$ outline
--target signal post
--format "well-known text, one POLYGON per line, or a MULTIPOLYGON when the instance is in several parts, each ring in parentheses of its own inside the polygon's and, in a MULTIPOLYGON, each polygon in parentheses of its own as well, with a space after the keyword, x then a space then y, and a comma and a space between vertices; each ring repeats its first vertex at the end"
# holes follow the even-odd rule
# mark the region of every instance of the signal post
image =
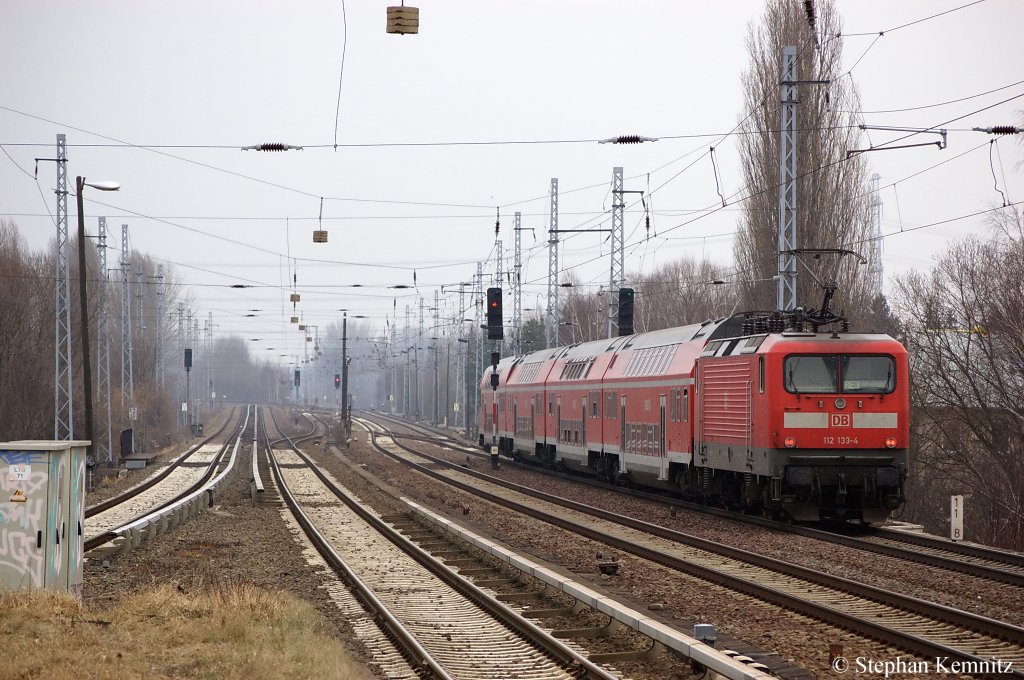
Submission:
POLYGON ((502 289, 498 287, 487 288, 487 320, 486 327, 488 339, 495 341, 492 347, 491 357, 492 371, 490 381, 492 389, 492 428, 491 463, 492 469, 497 469, 498 465, 497 436, 497 398, 496 393, 499 382, 497 367, 500 360, 501 341, 504 337, 502 303, 502 289))

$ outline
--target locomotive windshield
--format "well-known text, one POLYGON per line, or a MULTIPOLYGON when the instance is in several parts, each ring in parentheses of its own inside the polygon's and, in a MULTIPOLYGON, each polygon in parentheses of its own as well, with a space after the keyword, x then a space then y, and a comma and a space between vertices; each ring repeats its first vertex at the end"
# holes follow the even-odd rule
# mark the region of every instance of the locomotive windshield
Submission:
POLYGON ((874 355, 789 355, 784 360, 784 383, 787 391, 797 393, 891 393, 895 386, 895 365, 892 356, 874 355))

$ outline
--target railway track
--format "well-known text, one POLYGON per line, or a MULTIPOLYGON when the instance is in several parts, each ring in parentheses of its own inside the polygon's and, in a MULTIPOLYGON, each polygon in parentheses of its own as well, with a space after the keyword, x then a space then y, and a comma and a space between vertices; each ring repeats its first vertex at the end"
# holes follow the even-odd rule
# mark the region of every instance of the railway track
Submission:
POLYGON ((523 513, 615 547, 619 549, 781 605, 823 621, 889 643, 926 658, 944 657, 981 665, 993 658, 1016 663, 1016 675, 1024 677, 1024 629, 1011 625, 835 577, 698 538, 514 485, 418 450, 386 434, 384 426, 366 424, 376 432, 372 435, 378 450, 434 478, 523 513))
POLYGON ((334 481, 297 448, 284 449, 268 447, 275 481, 285 501, 317 550, 345 582, 359 593, 358 597, 387 630, 389 636, 402 650, 417 673, 439 678, 487 678, 508 677, 509 669, 516 669, 517 677, 544 678, 616 678, 615 674, 595 664, 515 613, 431 556, 334 481))
POLYGON ((232 441, 242 436, 248 411, 234 410, 217 431, 169 463, 164 470, 121 494, 90 507, 85 510, 86 521, 84 526, 85 552, 93 551, 118 538, 124 528, 147 516, 169 507, 199 490, 214 477, 232 441), (223 436, 230 428, 231 432, 220 444, 212 443, 223 436))
MULTIPOLYGON (((596 480, 546 469, 526 464, 529 469, 576 482, 684 509, 713 515, 782 532, 799 535, 864 551, 918 563, 1024 588, 1024 555, 969 543, 957 543, 937 537, 883 528, 856 527, 851 530, 827 530, 810 526, 790 524, 684 501, 659 494, 610 485, 596 480)), ((374 413, 372 417, 387 420, 419 433, 410 435, 395 434, 411 440, 432 441, 441 440, 445 447, 482 459, 490 457, 476 447, 469 446, 449 436, 440 434, 422 426, 374 413)))

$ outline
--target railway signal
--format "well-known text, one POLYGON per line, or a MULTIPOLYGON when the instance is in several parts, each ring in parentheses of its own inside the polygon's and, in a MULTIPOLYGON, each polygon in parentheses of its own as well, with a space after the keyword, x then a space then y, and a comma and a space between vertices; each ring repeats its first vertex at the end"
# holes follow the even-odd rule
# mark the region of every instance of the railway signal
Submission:
POLYGON ((341 375, 339 374, 335 374, 334 379, 334 385, 336 389, 340 389, 341 383, 341 375))
POLYGON ((504 338, 503 329, 502 300, 502 288, 491 287, 487 289, 487 337, 491 340, 500 340, 504 338))
POLYGON ((635 292, 633 288, 620 288, 618 292, 618 332, 619 336, 633 335, 634 331, 633 319, 634 315, 634 298, 635 292))

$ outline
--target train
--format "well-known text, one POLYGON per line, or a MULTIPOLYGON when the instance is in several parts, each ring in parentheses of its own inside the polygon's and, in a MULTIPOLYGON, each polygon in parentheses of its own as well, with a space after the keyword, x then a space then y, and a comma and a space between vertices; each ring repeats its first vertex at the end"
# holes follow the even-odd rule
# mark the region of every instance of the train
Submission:
POLYGON ((479 445, 495 453, 572 472, 580 472, 616 483, 668 489, 701 502, 804 522, 851 521, 867 524, 882 522, 903 505, 909 446, 909 373, 907 349, 888 334, 851 333, 846 320, 826 312, 814 314, 799 309, 792 312, 750 312, 696 324, 552 348, 501 359, 493 370, 485 371, 480 383, 479 445))

